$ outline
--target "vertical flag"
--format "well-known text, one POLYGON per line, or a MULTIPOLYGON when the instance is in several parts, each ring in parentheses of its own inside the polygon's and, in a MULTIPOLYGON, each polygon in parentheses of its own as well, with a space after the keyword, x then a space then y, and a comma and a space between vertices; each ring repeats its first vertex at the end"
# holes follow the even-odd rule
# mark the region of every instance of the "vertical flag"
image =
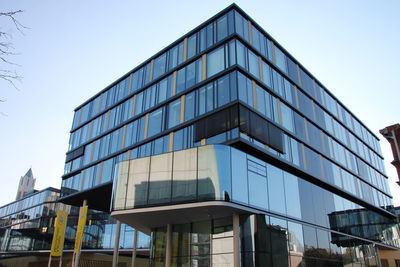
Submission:
POLYGON ((51 256, 60 256, 62 255, 63 247, 64 243, 65 231, 67 220, 68 213, 65 211, 58 211, 55 223, 55 227, 51 248, 51 256))
POLYGON ((84 227, 86 223, 87 214, 88 206, 84 206, 80 208, 79 218, 75 241, 74 252, 77 253, 80 251, 80 248, 82 240, 84 229, 84 227))

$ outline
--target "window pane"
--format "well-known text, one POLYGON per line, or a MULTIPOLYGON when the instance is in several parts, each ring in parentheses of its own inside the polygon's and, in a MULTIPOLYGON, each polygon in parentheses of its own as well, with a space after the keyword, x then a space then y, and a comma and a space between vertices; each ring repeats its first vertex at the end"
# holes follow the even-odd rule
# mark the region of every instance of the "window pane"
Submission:
POLYGON ((150 161, 150 157, 145 158, 141 158, 134 160, 130 161, 128 184, 128 186, 126 203, 126 207, 135 207, 147 204, 148 185, 149 171, 150 161))
POLYGON ((259 207, 263 209, 268 209, 268 198, 267 181, 266 177, 258 174, 248 170, 249 197, 249 201, 250 205, 255 205, 253 206, 259 207))
POLYGON ((257 78, 260 79, 260 75, 259 68, 258 58, 253 52, 249 51, 248 50, 249 62, 249 72, 257 78))
POLYGON ((163 54, 154 60, 154 66, 153 75, 153 79, 155 79, 159 77, 160 76, 165 73, 166 63, 166 53, 163 54))
POLYGON ((180 122, 180 111, 181 103, 180 99, 178 99, 168 105, 168 128, 171 128, 179 124, 180 122))
POLYGON ((297 218, 301 219, 301 211, 300 200, 298 182, 298 178, 295 176, 289 173, 284 172, 285 186, 285 192, 287 207, 287 215, 297 218))
POLYGON ((227 16, 228 15, 224 15, 224 16, 218 19, 217 22, 217 42, 221 40, 227 36, 228 34, 227 16))
POLYGON ((149 117, 148 128, 148 136, 146 137, 150 137, 159 133, 164 129, 162 129, 163 115, 163 110, 164 109, 160 108, 150 113, 149 117))
POLYGON ((271 165, 267 165, 268 173, 268 186, 269 192, 268 190, 270 208, 271 210, 282 214, 286 214, 284 185, 283 178, 283 172, 282 170, 271 165))
POLYGON ((225 104, 229 103, 230 99, 229 93, 230 93, 229 86, 230 88, 229 81, 229 76, 225 76, 217 81, 218 93, 217 91, 218 99, 218 107, 225 105, 225 104))
POLYGON ((187 45, 187 59, 189 59, 195 55, 196 54, 196 50, 197 34, 195 34, 188 38, 187 45))
POLYGON ((185 200, 196 199, 197 183, 197 149, 196 148, 174 152, 173 173, 172 197, 172 201, 180 201, 185 200))
POLYGON ((187 121, 193 119, 195 115, 195 93, 196 93, 195 91, 185 96, 185 111, 184 120, 187 121))
POLYGON ((151 157, 150 171, 149 186, 149 204, 162 203, 170 202, 171 197, 172 159, 172 153, 165 153, 167 154, 156 155, 151 157))
POLYGON ((222 46, 220 47, 214 51, 208 54, 207 55, 207 78, 221 71, 225 68, 224 50, 224 46, 222 46))
POLYGON ((231 149, 232 171, 232 197, 233 201, 236 201, 244 203, 248 203, 248 184, 246 166, 246 154, 236 149, 231 149))

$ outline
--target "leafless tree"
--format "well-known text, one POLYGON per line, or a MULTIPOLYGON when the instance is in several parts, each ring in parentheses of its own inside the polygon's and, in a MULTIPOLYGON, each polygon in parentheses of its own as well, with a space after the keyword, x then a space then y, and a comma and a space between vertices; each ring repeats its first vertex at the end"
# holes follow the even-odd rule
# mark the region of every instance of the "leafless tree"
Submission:
MULTIPOLYGON (((4 80, 10 84, 16 89, 18 89, 15 83, 17 81, 21 81, 21 76, 17 72, 14 67, 19 66, 9 58, 18 55, 15 51, 12 41, 12 34, 8 32, 4 29, 0 27, 0 63, 2 63, 0 66, 0 79, 4 80)), ((19 33, 24 34, 24 29, 28 29, 18 21, 17 16, 24 11, 20 10, 15 10, 17 11, 0 12, 0 19, 7 20, 16 28, 19 33)), ((4 99, 0 99, 0 102, 4 102, 4 99)))

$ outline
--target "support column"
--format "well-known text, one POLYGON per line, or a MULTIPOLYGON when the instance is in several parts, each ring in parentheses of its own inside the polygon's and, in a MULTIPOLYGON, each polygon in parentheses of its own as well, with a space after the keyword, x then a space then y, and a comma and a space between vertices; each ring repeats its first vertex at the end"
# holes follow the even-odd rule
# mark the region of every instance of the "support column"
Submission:
POLYGON ((113 257, 112 266, 113 267, 117 267, 118 263, 119 245, 120 236, 121 222, 118 220, 117 219, 116 230, 114 245, 113 257))
POLYGON ((166 246, 165 261, 165 267, 171 267, 171 263, 172 249, 172 226, 171 224, 167 224, 166 242, 166 246))
MULTIPOLYGON (((73 263, 74 261, 74 266, 77 267, 79 266, 80 257, 81 253, 81 248, 82 244, 81 242, 79 246, 79 250, 76 254, 73 263)), ((83 200, 82 207, 86 206, 87 204, 87 200, 85 200, 87 199, 83 200)), ((83 240, 83 239, 84 238, 80 239, 83 240)))
POLYGON ((134 240, 132 254, 132 260, 131 267, 134 267, 135 265, 136 255, 137 251, 138 235, 138 230, 135 229, 134 236, 134 240))
POLYGON ((234 257, 233 266, 236 267, 240 267, 240 259, 241 255, 240 248, 240 225, 239 216, 238 214, 234 214, 232 220, 233 218, 233 249, 234 257))

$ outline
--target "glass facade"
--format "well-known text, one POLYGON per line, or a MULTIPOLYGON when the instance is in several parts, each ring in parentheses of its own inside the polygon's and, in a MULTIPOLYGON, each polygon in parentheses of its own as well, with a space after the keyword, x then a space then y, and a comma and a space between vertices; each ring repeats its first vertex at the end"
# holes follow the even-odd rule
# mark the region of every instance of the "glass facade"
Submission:
MULTIPOLYGON (((0 251, 5 253, 10 252, 16 252, 46 250, 50 250, 52 237, 54 232, 54 225, 57 211, 62 210, 69 212, 65 236, 64 250, 72 250, 75 243, 76 229, 79 217, 79 208, 67 205, 57 202, 60 195, 60 191, 53 188, 47 188, 0 208, 1 213, 0 222, 0 251)), ((85 249, 107 250, 109 251, 113 249, 116 230, 116 224, 115 219, 111 218, 110 214, 89 209, 87 217, 87 223, 83 237, 82 248, 85 249)), ((120 245, 121 249, 132 249, 133 245, 133 238, 135 230, 127 225, 123 224, 121 228, 121 232, 120 245)), ((149 236, 139 232, 138 239, 138 244, 137 248, 143 250, 149 250, 150 242, 149 236)))
MULTIPOLYGON (((263 215, 240 216, 240 228, 248 237, 241 236, 241 261, 244 266, 316 266, 320 263, 335 266, 376 266, 375 244, 397 247, 398 226, 394 220, 392 201, 378 138, 327 89, 236 5, 232 5, 172 44, 78 107, 75 111, 63 177, 61 193, 64 199, 88 193, 97 188, 113 185, 112 213, 125 210, 211 201, 223 201, 257 210, 263 215), (366 227, 354 227, 355 220, 366 227)), ((223 253, 213 251, 214 220, 208 220, 209 226, 196 226, 196 222, 173 225, 173 266, 191 266, 230 265, 233 260, 229 251, 219 258, 215 256, 223 253)), ((152 230, 151 256, 153 266, 165 266, 167 231, 165 225, 152 230)))

